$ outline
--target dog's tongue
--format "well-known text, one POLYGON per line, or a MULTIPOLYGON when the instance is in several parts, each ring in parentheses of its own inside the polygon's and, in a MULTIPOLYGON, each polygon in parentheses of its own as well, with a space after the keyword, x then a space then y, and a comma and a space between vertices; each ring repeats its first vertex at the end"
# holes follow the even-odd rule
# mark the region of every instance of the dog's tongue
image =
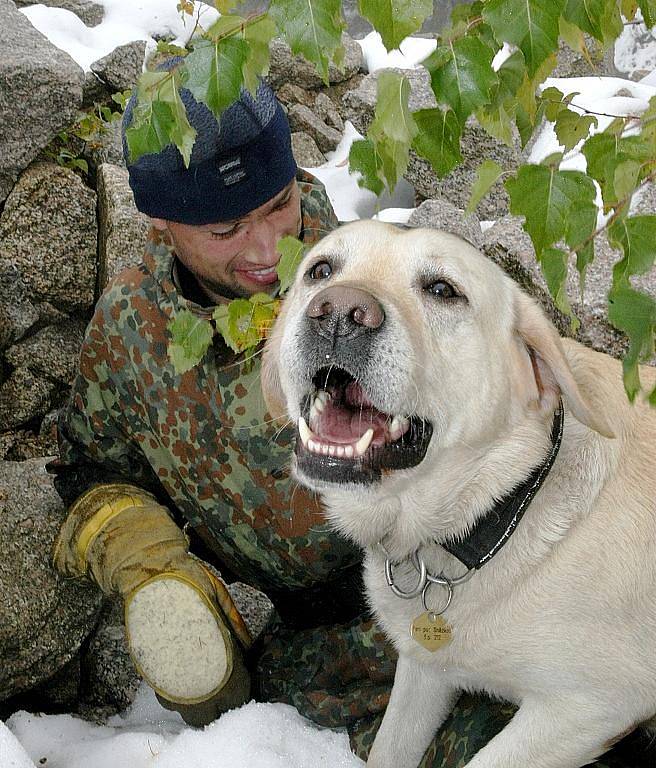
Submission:
POLYGON ((321 437, 331 442, 348 444, 356 441, 370 428, 374 429, 372 444, 380 445, 386 442, 385 437, 387 432, 388 416, 375 408, 360 385, 354 381, 347 385, 344 394, 344 405, 337 403, 333 400, 329 400, 319 418, 318 432, 321 437))

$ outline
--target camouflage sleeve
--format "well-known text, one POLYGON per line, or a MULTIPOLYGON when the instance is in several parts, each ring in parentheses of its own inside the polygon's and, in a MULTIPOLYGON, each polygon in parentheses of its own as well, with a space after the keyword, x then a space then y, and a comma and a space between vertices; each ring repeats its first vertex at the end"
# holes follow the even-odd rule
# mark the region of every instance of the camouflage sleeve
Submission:
POLYGON ((125 393, 121 393, 118 388, 116 371, 110 370, 113 358, 109 351, 112 341, 108 329, 106 303, 101 299, 89 327, 81 350, 79 372, 73 384, 68 402, 60 413, 57 428, 60 458, 48 465, 48 469, 54 476, 54 485, 65 504, 69 506, 81 495, 95 485, 110 482, 127 482, 145 488, 155 494, 163 504, 170 505, 170 501, 135 440, 131 438, 129 425, 122 417, 122 404, 125 400, 125 393))

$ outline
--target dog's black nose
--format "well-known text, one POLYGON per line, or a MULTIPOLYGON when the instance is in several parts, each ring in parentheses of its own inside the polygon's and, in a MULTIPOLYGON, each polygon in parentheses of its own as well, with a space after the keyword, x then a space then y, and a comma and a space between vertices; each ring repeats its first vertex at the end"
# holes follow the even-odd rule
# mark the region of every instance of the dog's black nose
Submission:
POLYGON ((354 338, 368 331, 376 330, 383 324, 385 316, 382 306, 373 295, 361 289, 346 285, 339 285, 326 288, 315 296, 305 311, 311 325, 319 335, 334 341, 339 337, 354 338))

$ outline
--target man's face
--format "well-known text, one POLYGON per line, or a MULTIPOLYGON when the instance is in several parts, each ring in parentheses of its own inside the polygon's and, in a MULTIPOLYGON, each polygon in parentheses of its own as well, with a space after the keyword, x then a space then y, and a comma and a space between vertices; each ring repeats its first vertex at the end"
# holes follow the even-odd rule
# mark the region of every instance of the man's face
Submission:
POLYGON ((296 181, 292 180, 288 186, 266 203, 242 217, 233 221, 204 225, 190 225, 158 219, 152 221, 158 229, 167 229, 172 239, 177 257, 194 275, 209 298, 217 302, 230 296, 248 297, 258 292, 271 290, 277 282, 276 266, 280 258, 276 245, 278 240, 286 235, 299 236, 301 224, 300 195, 296 181))

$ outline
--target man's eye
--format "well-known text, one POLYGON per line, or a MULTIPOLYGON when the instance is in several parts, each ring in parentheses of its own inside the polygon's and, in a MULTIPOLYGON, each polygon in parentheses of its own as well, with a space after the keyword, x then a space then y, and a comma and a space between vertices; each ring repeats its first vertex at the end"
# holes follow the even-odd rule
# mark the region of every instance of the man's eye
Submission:
POLYGON ((432 283, 431 283, 425 287, 425 290, 433 295, 443 299, 448 299, 455 298, 459 295, 453 286, 449 283, 443 280, 438 280, 432 283))
POLYGON ((212 239, 223 240, 228 239, 234 236, 240 229, 240 225, 236 225, 229 230, 218 232, 211 232, 212 239))
POLYGON ((325 279, 331 276, 332 272, 332 268, 330 264, 325 261, 321 261, 312 266, 307 273, 310 278, 314 280, 318 280, 325 279))

